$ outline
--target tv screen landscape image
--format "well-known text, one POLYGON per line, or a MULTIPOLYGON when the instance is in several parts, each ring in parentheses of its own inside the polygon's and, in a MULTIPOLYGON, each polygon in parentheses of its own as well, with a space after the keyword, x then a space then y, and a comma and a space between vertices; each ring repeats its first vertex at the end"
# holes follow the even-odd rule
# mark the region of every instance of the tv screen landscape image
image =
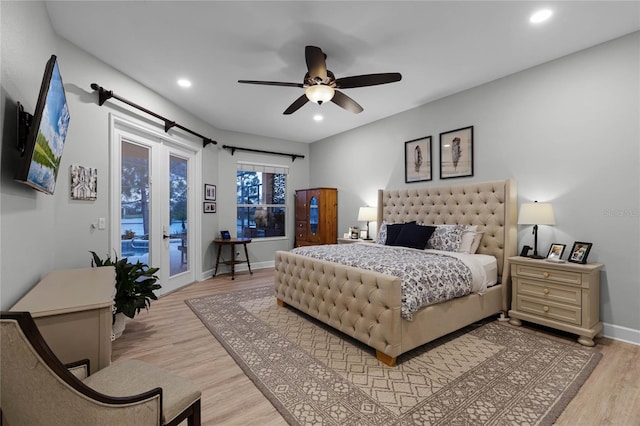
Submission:
POLYGON ((26 140, 24 144, 23 160, 16 173, 16 179, 44 193, 53 194, 54 192, 70 118, 65 92, 56 56, 52 55, 47 63, 35 111, 31 119, 27 120, 29 127, 26 140))

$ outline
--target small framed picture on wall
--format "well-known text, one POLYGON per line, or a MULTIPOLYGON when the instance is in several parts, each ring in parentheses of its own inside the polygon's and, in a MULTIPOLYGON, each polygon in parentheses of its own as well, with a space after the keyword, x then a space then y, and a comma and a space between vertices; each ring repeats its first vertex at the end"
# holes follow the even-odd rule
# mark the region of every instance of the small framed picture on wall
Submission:
POLYGON ((208 201, 216 201, 216 185, 205 184, 204 187, 204 199, 208 201))
POLYGON ((204 202, 203 205, 204 209, 204 213, 216 213, 216 203, 214 202, 204 202))

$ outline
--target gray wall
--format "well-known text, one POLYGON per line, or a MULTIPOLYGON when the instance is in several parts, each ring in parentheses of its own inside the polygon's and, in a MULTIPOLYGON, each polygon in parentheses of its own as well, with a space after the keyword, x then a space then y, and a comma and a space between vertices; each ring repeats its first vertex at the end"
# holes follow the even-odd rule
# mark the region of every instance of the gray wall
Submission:
MULTIPOLYGON (((218 130, 176 106, 152 91, 55 35, 49 20, 44 3, 1 1, 1 59, 0 126, 2 130, 0 196, 0 308, 8 309, 46 274, 52 270, 90 266, 90 250, 105 254, 111 251, 108 230, 93 230, 90 225, 100 217, 109 217, 109 112, 159 125, 158 121, 117 101, 98 106, 97 95, 89 86, 94 82, 183 125, 218 141, 220 145, 204 148, 202 158, 202 178, 204 182, 218 185, 218 214, 202 214, 202 248, 201 269, 195 273, 197 278, 209 277, 215 263, 211 241, 218 234, 220 227, 235 230, 235 164, 237 159, 249 159, 259 163, 291 165, 291 174, 288 184, 291 195, 294 189, 307 187, 309 144, 276 140, 218 130), (54 196, 39 193, 13 180, 18 153, 15 149, 16 131, 16 101, 23 103, 26 111, 33 113, 45 65, 51 54, 57 54, 69 104, 71 119, 54 196), (69 196, 69 167, 72 163, 98 168, 98 199, 92 202, 71 200, 69 196), (299 153, 308 157, 291 163, 290 157, 237 154, 233 157, 221 148, 221 144, 299 153)), ((274 249, 287 249, 293 246, 294 224, 292 211, 289 234, 292 239, 250 244, 250 258, 256 266, 272 264, 274 249)), ((176 129, 176 134, 189 138, 188 134, 176 129)))
MULTIPOLYGON (((404 184, 404 141, 430 135, 433 139, 433 181, 425 183, 431 186, 515 177, 518 183, 519 203, 536 200, 553 202, 557 226, 540 226, 538 247, 545 255, 551 243, 565 243, 570 248, 575 240, 594 243, 588 261, 605 263, 601 287, 601 317, 605 324, 605 334, 640 343, 640 235, 639 70, 640 32, 630 35, 454 95, 337 136, 311 144, 311 186, 334 186, 339 188, 339 234, 353 225, 364 226, 356 221, 358 206, 376 205, 376 189, 415 187, 422 183, 404 184), (474 177, 439 180, 439 132, 474 125, 474 177)), ((530 226, 520 226, 519 245, 534 245, 530 226)))

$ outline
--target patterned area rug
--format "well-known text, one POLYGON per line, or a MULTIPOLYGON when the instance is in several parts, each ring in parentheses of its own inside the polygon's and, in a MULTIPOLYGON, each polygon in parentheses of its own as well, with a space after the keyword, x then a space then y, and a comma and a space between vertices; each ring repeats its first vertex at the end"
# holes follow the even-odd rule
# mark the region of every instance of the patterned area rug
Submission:
POLYGON ((277 307, 272 286, 194 299, 186 302, 244 371, 291 425, 449 425, 490 424, 531 425, 552 424, 573 397, 602 357, 600 353, 553 340, 492 321, 468 327, 401 356, 396 367, 389 367, 377 361, 373 350, 292 309, 277 307))

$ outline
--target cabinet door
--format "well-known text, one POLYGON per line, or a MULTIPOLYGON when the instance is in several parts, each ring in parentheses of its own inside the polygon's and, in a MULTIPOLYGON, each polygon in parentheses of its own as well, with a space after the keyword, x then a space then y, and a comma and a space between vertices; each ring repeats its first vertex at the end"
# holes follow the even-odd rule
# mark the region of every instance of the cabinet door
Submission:
POLYGON ((307 221, 307 191, 303 190, 298 190, 300 191, 296 191, 295 208, 295 217, 297 222, 307 221))
POLYGON ((321 226, 323 219, 322 217, 325 213, 321 207, 322 202, 321 197, 321 192, 318 190, 309 190, 307 193, 307 222, 308 220, 307 241, 318 244, 322 243, 322 234, 324 231, 321 226))

